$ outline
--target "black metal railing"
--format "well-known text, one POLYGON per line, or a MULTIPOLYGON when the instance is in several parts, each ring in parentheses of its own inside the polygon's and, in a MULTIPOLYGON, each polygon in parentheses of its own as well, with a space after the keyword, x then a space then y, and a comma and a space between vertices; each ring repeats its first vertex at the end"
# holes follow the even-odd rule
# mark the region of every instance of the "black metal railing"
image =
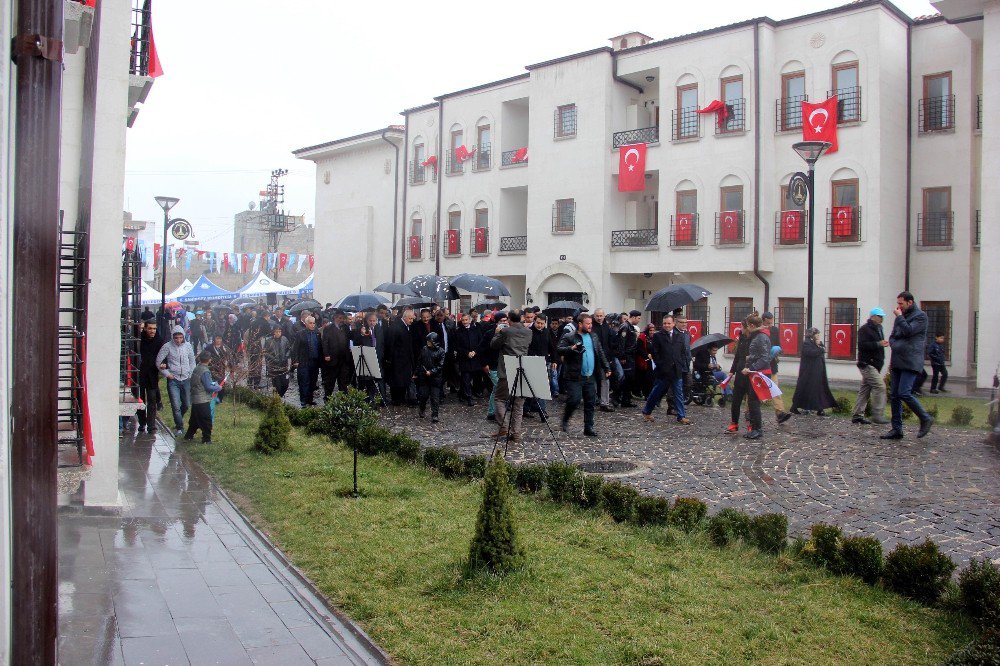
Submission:
POLYGON ((808 101, 808 95, 801 95, 797 96, 776 99, 775 115, 776 125, 776 131, 778 132, 799 129, 802 127, 802 101, 808 101))
POLYGON ((473 256, 483 256, 489 254, 489 232, 488 228, 483 227, 470 229, 470 254, 473 256))
POLYGON ((443 243, 442 256, 447 257, 456 257, 462 255, 462 243, 461 245, 462 235, 460 229, 448 229, 443 236, 443 243))
POLYGON ((982 130, 982 94, 977 95, 976 117, 976 121, 975 130, 982 130))
POLYGON ((418 161, 415 160, 409 164, 409 184, 414 185, 423 184, 426 180, 426 167, 421 165, 418 161))
POLYGON ((527 248, 527 235, 521 236, 511 236, 501 237, 500 240, 499 253, 509 253, 526 252, 527 248))
POLYGON ((577 110, 575 105, 558 108, 554 111, 554 138, 563 138, 576 136, 577 130, 577 110))
POLYGON ((943 212, 917 213, 917 243, 918 247, 950 247, 953 243, 953 211, 943 212))
POLYGON ((671 216, 670 235, 670 247, 697 247, 699 244, 699 218, 698 214, 679 214, 671 216))
POLYGON ((148 77, 151 52, 150 46, 152 41, 150 0, 133 0, 131 24, 132 29, 130 55, 130 74, 148 77))
POLYGON ((938 131, 946 131, 954 129, 955 119, 955 94, 946 96, 921 99, 919 103, 918 115, 919 133, 928 133, 938 131))
POLYGON ((716 214, 715 235, 715 245, 722 247, 739 247, 746 244, 745 223, 745 218, 744 211, 724 211, 716 214))
POLYGON ((700 137, 700 119, 697 106, 682 108, 672 110, 672 141, 696 138, 700 137))
POLYGON ((973 248, 980 248, 981 238, 981 211, 976 209, 974 218, 973 241, 973 248))
POLYGON ((654 228, 652 229, 643 229, 615 230, 611 232, 611 247, 654 247, 658 245, 658 230, 654 228))
POLYGON ((643 143, 647 144, 659 142, 659 128, 657 126, 628 130, 614 133, 612 147, 617 148, 622 146, 643 143))
POLYGON ((465 162, 458 159, 456 155, 456 149, 449 149, 446 153, 446 173, 450 175, 462 174, 465 170, 465 162))
POLYGON ((526 147, 507 151, 503 151, 501 155, 501 167, 513 166, 527 164, 528 162, 528 155, 526 147), (521 157, 519 158, 519 153, 521 153, 521 157))
POLYGON ((575 200, 565 200, 554 203, 552 209, 552 233, 573 233, 575 230, 575 217, 576 207, 575 200))
POLYGON ((414 235, 408 236, 407 245, 407 259, 412 260, 420 260, 423 256, 423 243, 424 241, 422 236, 414 235))
POLYGON ((472 170, 475 172, 490 170, 491 166, 491 145, 487 143, 480 145, 471 159, 472 163, 472 170))
POLYGON ((438 245, 437 236, 433 234, 429 235, 428 252, 429 259, 433 260, 437 257, 438 245))
POLYGON ((832 210, 827 208, 826 217, 826 242, 830 244, 847 243, 857 243, 862 241, 862 210, 860 206, 853 207, 837 207, 848 209, 847 215, 837 215, 836 220, 832 210))
POLYGON ((775 221, 774 242, 776 246, 806 246, 808 236, 808 213, 804 211, 796 211, 779 211, 775 213, 775 221))
POLYGON ((726 119, 719 121, 718 119, 715 124, 715 134, 720 134, 741 133, 745 131, 745 99, 741 98, 726 101, 726 119))
POLYGON ((838 118, 837 119, 838 123, 843 123, 856 122, 861 120, 861 86, 853 86, 855 87, 843 88, 836 90, 831 90, 827 92, 827 98, 837 94, 838 101, 837 104, 838 118))

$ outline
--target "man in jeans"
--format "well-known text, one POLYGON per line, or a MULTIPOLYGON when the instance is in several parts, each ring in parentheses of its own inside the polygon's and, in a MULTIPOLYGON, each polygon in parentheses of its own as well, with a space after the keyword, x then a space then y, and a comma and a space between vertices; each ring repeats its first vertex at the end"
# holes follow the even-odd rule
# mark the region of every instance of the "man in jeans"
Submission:
POLYGON ((167 380, 167 387, 172 409, 175 425, 175 435, 179 437, 184 434, 184 416, 190 406, 190 379, 195 367, 195 358, 192 346, 186 341, 183 329, 176 325, 172 331, 172 341, 162 347, 156 358, 157 364, 162 374, 167 380))
POLYGON ((867 424, 871 423, 886 424, 884 410, 886 402, 886 393, 881 371, 884 365, 885 349, 890 344, 885 338, 882 326, 885 315, 885 311, 877 307, 871 310, 869 319, 858 331, 858 366, 862 379, 853 413, 852 424, 867 424), (865 416, 865 409, 870 400, 871 406, 872 418, 870 422, 865 416))
POLYGON ((568 398, 564 410, 561 427, 563 431, 567 431, 569 419, 582 401, 584 405, 584 436, 597 437, 594 427, 594 414, 597 397, 597 381, 600 376, 607 380, 611 376, 610 368, 599 339, 592 333, 593 319, 590 314, 580 314, 578 326, 566 331, 560 340, 557 351, 563 356, 563 380, 568 398))
POLYGON ((689 366, 690 350, 686 333, 675 328, 675 317, 667 314, 663 319, 662 329, 653 336, 651 351, 648 357, 655 365, 655 382, 642 411, 645 421, 654 421, 651 412, 670 387, 674 390, 674 406, 677 423, 690 426, 691 422, 686 416, 684 401, 684 374, 689 366))
POLYGON ((902 404, 906 403, 918 418, 920 423, 918 438, 922 438, 928 434, 934 421, 921 404, 912 394, 914 383, 923 370, 925 346, 928 322, 927 316, 915 303, 912 293, 905 291, 897 296, 897 307, 894 312, 896 316, 889 342, 892 353, 890 368, 892 429, 879 437, 885 440, 897 440, 903 438, 902 421, 902 404))

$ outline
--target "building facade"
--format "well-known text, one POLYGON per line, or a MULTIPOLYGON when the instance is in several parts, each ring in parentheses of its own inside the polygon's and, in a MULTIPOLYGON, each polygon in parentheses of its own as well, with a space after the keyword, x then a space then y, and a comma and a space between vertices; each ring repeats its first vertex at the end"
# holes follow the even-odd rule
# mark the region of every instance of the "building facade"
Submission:
MULTIPOLYGON (((929 315, 933 332, 946 333, 951 374, 989 386, 1000 351, 978 332, 995 330, 997 308, 988 306, 988 293, 1000 286, 996 271, 998 186, 988 167, 998 153, 987 149, 1000 133, 1000 80, 988 37, 999 29, 998 2, 935 2, 943 15, 911 19, 887 1, 867 0, 781 22, 764 18, 658 41, 638 32, 614 37, 611 46, 529 66, 519 76, 436 97, 433 103, 404 111, 404 179, 398 217, 371 232, 367 256, 400 261, 399 278, 421 273, 482 273, 500 278, 510 287, 513 302, 542 305, 568 297, 608 311, 641 308, 651 293, 672 283, 694 282, 712 294, 688 308, 688 318, 706 331, 726 331, 752 310, 771 310, 799 338, 809 321, 824 333, 832 378, 854 379, 855 332, 873 306, 893 309, 897 292, 909 287, 929 315), (822 102, 836 93, 839 151, 822 156, 816 164, 814 220, 786 193, 790 177, 806 167, 791 145, 803 139, 801 101, 822 102), (646 144, 645 191, 618 192, 621 146, 646 144), (812 313, 805 298, 810 227, 815 260, 812 313), (721 101, 724 113, 698 113, 714 101, 721 101)), ((333 212, 353 208, 392 209, 391 190, 356 178, 364 169, 377 170, 384 153, 345 140, 317 169, 317 288, 324 270, 331 271, 333 286, 356 265, 324 267, 358 222, 333 212), (342 168, 345 174, 324 187, 318 180, 342 168)), ((362 273, 366 289, 389 277, 387 272, 362 273)), ((798 372, 794 350, 782 365, 784 375, 798 372)))

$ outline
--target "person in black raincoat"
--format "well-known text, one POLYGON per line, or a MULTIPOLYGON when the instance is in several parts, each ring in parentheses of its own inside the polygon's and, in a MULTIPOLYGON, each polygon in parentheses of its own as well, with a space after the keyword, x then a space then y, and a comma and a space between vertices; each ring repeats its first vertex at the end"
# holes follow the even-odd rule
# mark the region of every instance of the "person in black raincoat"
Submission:
POLYGON ((814 327, 807 330, 803 341, 799 373, 791 409, 792 413, 798 413, 802 410, 815 411, 818 416, 824 416, 824 410, 836 407, 836 401, 829 387, 824 358, 826 351, 822 342, 819 338, 820 331, 814 327))
POLYGON ((139 396, 143 401, 145 409, 136 412, 138 424, 137 432, 141 432, 145 429, 150 433, 155 433, 157 429, 156 413, 159 396, 159 382, 160 374, 156 359, 158 353, 166 342, 163 336, 159 333, 157 323, 154 319, 150 319, 144 325, 138 345, 139 356, 138 373, 139 396))
POLYGON ((384 375, 389 385, 393 405, 401 405, 407 397, 409 387, 413 380, 414 374, 415 357, 413 347, 414 334, 411 332, 415 317, 412 309, 406 309, 400 318, 392 320, 389 324, 386 341, 385 362, 386 369, 384 375))
POLYGON ((426 342, 419 354, 416 366, 416 380, 419 399, 419 417, 424 419, 428 398, 430 399, 432 423, 437 423, 439 419, 439 411, 443 385, 444 381, 443 372, 445 360, 445 351, 439 344, 439 336, 435 331, 426 335, 426 342))
POLYGON ((461 380, 461 397, 469 406, 473 406, 473 378, 482 374, 483 361, 479 356, 479 352, 483 344, 482 330, 479 326, 473 325, 470 314, 464 314, 458 327, 453 334, 453 344, 461 380))

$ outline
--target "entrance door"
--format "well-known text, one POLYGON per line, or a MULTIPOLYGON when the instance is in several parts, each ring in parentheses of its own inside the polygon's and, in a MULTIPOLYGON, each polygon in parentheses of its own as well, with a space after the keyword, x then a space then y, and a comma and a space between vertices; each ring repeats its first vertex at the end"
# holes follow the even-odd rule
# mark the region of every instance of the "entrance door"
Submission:
POLYGON ((546 292, 548 305, 560 301, 572 301, 583 304, 583 292, 546 292))

